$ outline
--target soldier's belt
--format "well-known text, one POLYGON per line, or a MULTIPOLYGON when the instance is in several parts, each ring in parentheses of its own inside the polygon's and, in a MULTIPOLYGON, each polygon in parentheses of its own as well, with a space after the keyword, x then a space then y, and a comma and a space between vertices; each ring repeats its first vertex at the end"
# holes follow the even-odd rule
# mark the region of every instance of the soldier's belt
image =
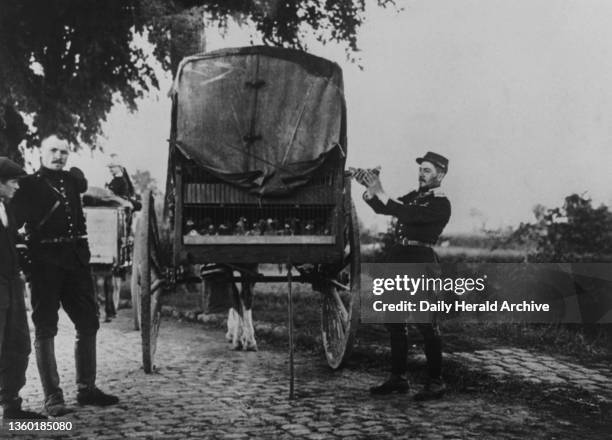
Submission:
POLYGON ((415 240, 411 240, 406 238, 402 238, 399 242, 402 246, 410 246, 429 247, 429 248, 433 247, 433 244, 419 241, 415 240))
POLYGON ((38 243, 45 244, 69 243, 73 243, 78 241, 87 239, 87 235, 83 235, 79 236, 63 237, 58 237, 42 239, 38 243))

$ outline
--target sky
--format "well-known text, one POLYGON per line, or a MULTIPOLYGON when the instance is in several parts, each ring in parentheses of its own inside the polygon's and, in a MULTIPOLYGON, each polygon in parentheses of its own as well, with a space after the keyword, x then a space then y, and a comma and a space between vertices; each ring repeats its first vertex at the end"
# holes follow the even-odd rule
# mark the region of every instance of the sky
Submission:
MULTIPOLYGON (((307 41, 309 51, 337 62, 343 68, 348 117, 348 166, 367 167, 380 165, 382 184, 391 196, 400 196, 417 187, 417 166, 414 158, 432 150, 450 158, 449 172, 442 185, 452 204, 452 216, 445 233, 472 232, 482 227, 496 228, 533 220, 532 209, 537 203, 557 208, 570 193, 586 194, 596 203, 612 204, 612 8, 612 1, 595 0, 398 0, 401 11, 376 7, 373 2, 368 3, 365 25, 359 30, 360 66, 347 61, 343 48, 336 45, 322 46, 314 41, 307 41)), ((104 126, 105 134, 99 143, 107 153, 118 152, 129 171, 150 170, 160 183, 165 181, 171 104, 167 96, 171 81, 167 75, 161 77, 161 90, 140 101, 138 111, 132 115, 121 105, 114 106, 104 126)), ((225 36, 211 26, 207 31, 207 50, 250 44, 251 31, 232 25, 225 36)), ((108 155, 87 152, 70 160, 85 169, 93 185, 101 185, 110 178, 105 167, 108 155)), ((389 219, 373 213, 361 199, 359 188, 354 194, 359 217, 367 227, 384 230, 389 219)))

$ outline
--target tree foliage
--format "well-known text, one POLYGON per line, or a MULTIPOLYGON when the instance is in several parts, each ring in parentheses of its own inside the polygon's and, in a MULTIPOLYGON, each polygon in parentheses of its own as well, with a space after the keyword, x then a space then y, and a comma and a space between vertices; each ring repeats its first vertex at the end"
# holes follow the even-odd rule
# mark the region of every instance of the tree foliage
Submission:
POLYGON ((145 191, 150 190, 155 194, 159 194, 159 190, 156 179, 152 177, 149 171, 136 170, 131 176, 131 179, 133 183, 136 193, 141 195, 145 193, 145 191))
MULTIPOLYGON (((49 132, 58 132, 76 144, 80 141, 93 145, 107 114, 117 99, 135 110, 137 100, 151 88, 158 88, 158 81, 146 55, 134 42, 137 35, 147 35, 154 48, 154 54, 166 71, 171 68, 171 29, 175 16, 189 13, 201 17, 202 13, 223 26, 232 18, 252 23, 266 44, 305 49, 304 36, 311 31, 320 42, 336 41, 345 43, 350 54, 357 50, 357 31, 363 20, 366 0, 300 0, 290 1, 268 0, 71 0, 0 0, 0 126, 0 155, 17 156, 17 145, 25 138, 32 145, 49 132), (34 129, 29 131, 24 123, 23 115, 31 119, 34 129)), ((391 0, 378 0, 378 4, 385 5, 391 0)))
POLYGON ((535 222, 521 224, 510 237, 512 241, 525 244, 531 243, 535 245, 534 259, 538 261, 560 262, 593 261, 601 261, 612 257, 612 213, 607 206, 593 207, 591 200, 577 194, 573 194, 565 198, 564 206, 550 209, 539 205, 534 208, 535 222))

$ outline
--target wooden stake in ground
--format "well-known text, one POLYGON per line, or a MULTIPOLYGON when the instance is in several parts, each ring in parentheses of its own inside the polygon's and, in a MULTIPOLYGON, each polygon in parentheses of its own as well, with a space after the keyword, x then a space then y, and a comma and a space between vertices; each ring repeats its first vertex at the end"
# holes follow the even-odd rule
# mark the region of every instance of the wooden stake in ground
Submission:
POLYGON ((287 264, 287 271, 288 293, 288 321, 289 343, 289 362, 290 376, 289 397, 290 401, 294 399, 294 352, 293 329, 293 314, 292 291, 292 276, 291 271, 292 267, 291 264, 287 264))

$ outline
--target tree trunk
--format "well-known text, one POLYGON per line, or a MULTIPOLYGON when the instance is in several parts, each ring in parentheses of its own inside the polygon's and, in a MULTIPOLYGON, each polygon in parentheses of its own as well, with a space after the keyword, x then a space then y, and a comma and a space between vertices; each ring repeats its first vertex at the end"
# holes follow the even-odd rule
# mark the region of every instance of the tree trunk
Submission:
POLYGON ((180 61, 185 57, 199 53, 205 52, 206 48, 204 17, 203 13, 197 8, 193 8, 182 12, 173 16, 171 26, 171 44, 170 55, 171 67, 173 76, 175 75, 180 61))

